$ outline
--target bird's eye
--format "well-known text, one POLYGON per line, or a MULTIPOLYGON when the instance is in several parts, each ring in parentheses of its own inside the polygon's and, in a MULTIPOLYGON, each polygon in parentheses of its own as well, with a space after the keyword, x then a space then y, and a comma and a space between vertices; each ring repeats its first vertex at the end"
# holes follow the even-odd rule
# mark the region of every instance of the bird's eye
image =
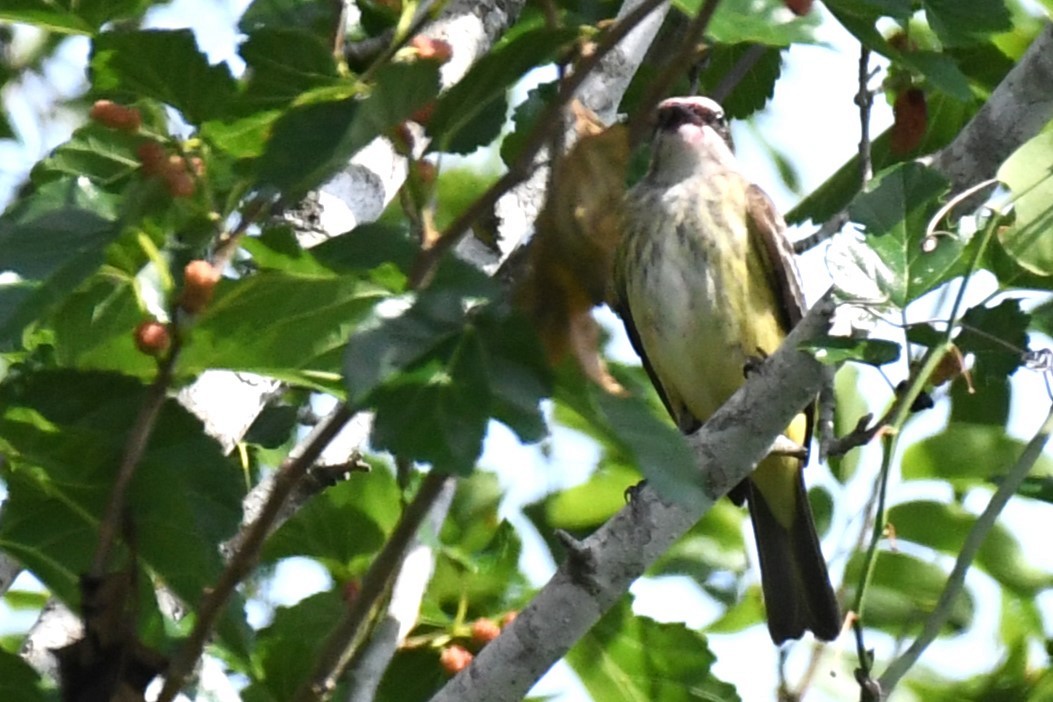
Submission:
POLYGON ((719 112, 714 112, 712 115, 712 122, 717 125, 722 127, 727 125, 727 121, 724 113, 721 111, 719 112))

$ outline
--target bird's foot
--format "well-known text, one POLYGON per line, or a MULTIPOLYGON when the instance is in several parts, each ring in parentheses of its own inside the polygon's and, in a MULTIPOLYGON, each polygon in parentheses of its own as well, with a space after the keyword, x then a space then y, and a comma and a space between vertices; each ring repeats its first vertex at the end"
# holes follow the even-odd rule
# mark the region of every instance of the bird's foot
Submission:
POLYGON ((757 347, 755 355, 748 356, 743 366, 743 375, 747 378, 761 369, 768 358, 768 354, 763 350, 757 347))
POLYGON ((625 489, 623 495, 624 499, 627 504, 632 504, 637 498, 641 490, 646 486, 648 481, 645 479, 637 483, 626 488, 625 489))

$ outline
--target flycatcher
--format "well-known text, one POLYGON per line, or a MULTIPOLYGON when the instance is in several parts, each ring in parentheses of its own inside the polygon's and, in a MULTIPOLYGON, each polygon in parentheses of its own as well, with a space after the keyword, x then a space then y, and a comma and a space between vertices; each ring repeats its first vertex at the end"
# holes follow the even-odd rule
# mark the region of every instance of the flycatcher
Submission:
MULTIPOLYGON (((719 104, 703 96, 665 99, 657 108, 657 125, 648 174, 627 194, 625 233, 615 261, 615 303, 635 349, 679 429, 686 433, 696 430, 744 383, 744 368, 754 356, 773 352, 803 315, 803 299, 784 222, 765 193, 739 172, 725 115, 719 104)), ((771 637, 776 644, 801 637, 806 629, 822 640, 833 640, 840 631, 841 619, 810 511, 799 458, 773 455, 764 459, 749 478, 732 490, 732 500, 748 503, 760 559, 762 585, 771 637)), ((804 447, 810 435, 810 422, 802 413, 783 433, 804 447)))

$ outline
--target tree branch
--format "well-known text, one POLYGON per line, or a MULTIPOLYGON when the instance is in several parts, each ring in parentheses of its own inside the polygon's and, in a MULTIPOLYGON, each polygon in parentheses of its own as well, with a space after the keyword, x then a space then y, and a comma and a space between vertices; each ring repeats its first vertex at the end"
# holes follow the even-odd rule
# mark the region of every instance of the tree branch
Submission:
POLYGON ((988 100, 952 142, 933 157, 931 165, 951 180, 953 193, 959 192, 980 181, 994 177, 998 168, 1013 151, 1037 134, 1053 117, 1053 24, 1047 23, 1028 49, 993 92, 988 100))
POLYGON ((640 488, 630 504, 579 545, 588 562, 587 582, 583 582, 581 558, 569 559, 501 635, 481 650, 472 663, 433 697, 431 702, 514 702, 523 698, 536 681, 579 640, 624 593, 638 577, 711 508, 715 501, 746 477, 795 415, 812 400, 822 381, 823 366, 810 355, 797 350, 803 341, 825 334, 834 311, 829 293, 808 314, 773 355, 698 432, 687 437, 697 459, 705 498, 686 504, 665 502, 649 487, 640 488))

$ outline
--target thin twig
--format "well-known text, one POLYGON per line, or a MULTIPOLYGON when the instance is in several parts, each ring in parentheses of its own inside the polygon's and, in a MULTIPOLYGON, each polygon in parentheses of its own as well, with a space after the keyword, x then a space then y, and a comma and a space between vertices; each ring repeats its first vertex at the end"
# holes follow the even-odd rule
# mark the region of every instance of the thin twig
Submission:
POLYGON ((175 334, 170 347, 158 364, 157 374, 149 387, 135 422, 129 434, 104 516, 100 523, 97 545, 88 574, 97 579, 105 574, 111 554, 125 514, 127 493, 153 431, 167 395, 167 391, 172 381, 173 369, 181 347, 179 335, 175 334))
POLYGON ((858 67, 858 90, 855 101, 859 109, 860 127, 860 141, 859 145, 860 165, 860 191, 864 188, 872 176, 872 160, 870 130, 870 113, 873 101, 873 96, 868 85, 870 77, 869 64, 870 50, 865 44, 861 43, 858 67))
POLYGON ((236 227, 221 236, 213 254, 211 262, 217 271, 222 271, 232 260, 240 245, 241 240, 247 232, 248 228, 259 218, 264 211, 269 209, 273 204, 271 199, 258 196, 248 202, 242 210, 241 216, 236 227))
MULTIPOLYGON (((881 420, 871 425, 870 423, 873 418, 873 414, 866 414, 859 419, 855 428, 843 436, 833 438, 828 441, 824 441, 822 457, 842 456, 852 449, 868 444, 887 424, 887 420, 891 417, 892 408, 881 420)), ((897 397, 897 405, 899 401, 897 397)))
MULTIPOLYGON (((873 175, 872 154, 870 132, 870 114, 873 101, 873 95, 868 86, 871 75, 869 67, 870 49, 861 43, 857 77, 858 89, 853 101, 859 108, 860 129, 860 140, 858 148, 859 162, 859 188, 861 192, 873 175)), ((837 234, 848 221, 847 211, 840 211, 825 222, 812 234, 794 242, 794 252, 800 254, 813 248, 837 234)))
POLYGON ((193 630, 173 659, 166 674, 165 684, 158 698, 158 702, 171 702, 180 690, 199 657, 217 621, 235 588, 254 566, 263 543, 287 498, 323 450, 351 418, 354 412, 349 405, 343 404, 310 434, 299 454, 288 458, 279 469, 271 492, 259 515, 246 532, 240 546, 231 556, 223 572, 212 589, 208 590, 196 612, 196 622, 193 630))
POLYGON ((329 0, 333 10, 334 20, 332 28, 331 26, 330 45, 332 49, 334 58, 338 60, 344 58, 347 30, 347 4, 346 0, 329 0))
POLYGON ((886 436, 882 463, 879 475, 876 505, 873 518, 871 535, 858 585, 852 609, 854 613, 852 629, 854 630, 859 665, 855 672, 864 695, 870 687, 872 661, 864 640, 864 626, 863 622, 866 592, 872 579, 878 554, 878 546, 884 536, 885 526, 885 508, 888 478, 891 468, 891 459, 896 447, 896 434, 892 433, 886 436))
POLYGON ((831 238, 840 231, 849 220, 847 211, 840 211, 825 222, 812 234, 797 240, 793 244, 795 254, 800 254, 810 250, 824 241, 831 238))
POLYGON ((317 657, 315 666, 310 676, 293 697, 294 702, 312 702, 326 698, 334 688, 338 679, 364 637, 365 624, 382 600, 386 597, 420 525, 440 495, 449 477, 434 470, 424 478, 414 498, 407 506, 394 530, 362 579, 360 591, 349 608, 330 633, 317 657))
POLYGON ((878 680, 883 696, 887 696, 900 680, 937 636, 951 613, 953 602, 964 586, 966 573, 988 534, 1011 497, 1016 493, 1024 479, 1040 456, 1053 431, 1053 406, 1051 406, 1044 422, 1025 448, 1014 465, 1005 476, 983 512, 977 519, 968 534, 942 593, 933 611, 926 620, 921 634, 904 653, 891 663, 878 680))

